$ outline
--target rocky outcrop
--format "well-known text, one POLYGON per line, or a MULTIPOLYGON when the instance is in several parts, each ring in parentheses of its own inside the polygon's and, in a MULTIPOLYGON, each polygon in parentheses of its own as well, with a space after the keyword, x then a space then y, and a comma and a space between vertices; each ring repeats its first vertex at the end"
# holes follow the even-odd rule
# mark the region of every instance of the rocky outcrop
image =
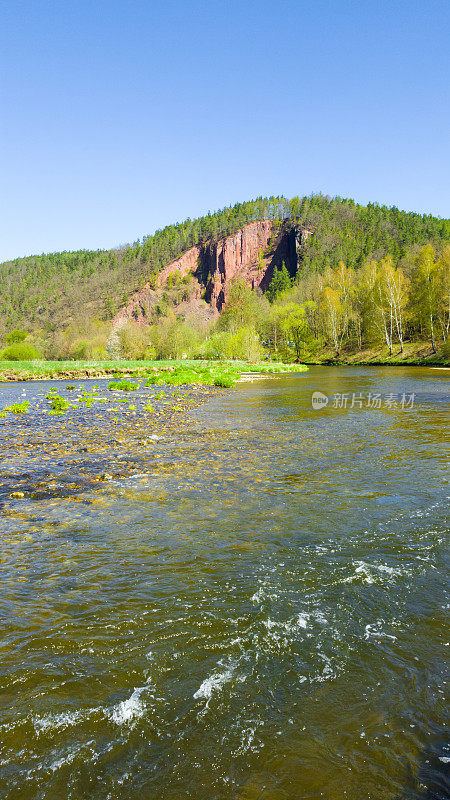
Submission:
POLYGON ((249 224, 235 234, 215 243, 208 245, 205 250, 203 271, 208 270, 205 299, 216 307, 219 312, 226 302, 231 281, 237 276, 241 277, 253 288, 259 286, 265 272, 265 266, 261 268, 265 263, 265 251, 271 238, 273 227, 273 221, 266 220, 249 224))
POLYGON ((284 225, 276 232, 276 225, 271 219, 250 223, 234 234, 216 242, 207 242, 191 248, 164 268, 157 277, 145 284, 143 288, 134 294, 129 303, 120 310, 114 321, 121 324, 128 319, 133 319, 140 323, 147 323, 149 311, 158 303, 171 275, 177 275, 177 280, 192 276, 189 286, 189 298, 199 302, 205 301, 215 313, 220 312, 226 302, 231 282, 238 276, 243 279, 252 287, 267 291, 275 268, 285 263, 291 275, 295 275, 302 246, 312 231, 293 225, 284 225))

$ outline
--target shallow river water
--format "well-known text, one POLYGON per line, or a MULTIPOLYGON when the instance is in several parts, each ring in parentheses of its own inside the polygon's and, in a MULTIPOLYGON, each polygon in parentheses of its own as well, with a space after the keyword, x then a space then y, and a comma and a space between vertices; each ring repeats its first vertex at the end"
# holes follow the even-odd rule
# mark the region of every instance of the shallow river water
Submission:
MULTIPOLYGON (((448 632, 448 480, 445 438, 449 407, 447 372, 433 369, 312 367, 308 372, 206 391, 201 405, 191 405, 170 424, 147 423, 142 406, 162 388, 142 390, 125 411, 104 404, 70 411, 65 417, 43 415, 37 401, 52 384, 64 394, 65 383, 0 384, 0 408, 13 400, 31 399, 29 415, 0 420, 1 637, 0 648, 0 796, 13 800, 289 800, 307 798, 379 800, 448 798, 450 749, 446 735, 448 632), (312 391, 322 391, 330 400, 322 410, 312 409, 312 391)), ((96 383, 104 393, 107 381, 83 381, 85 389, 96 383)))

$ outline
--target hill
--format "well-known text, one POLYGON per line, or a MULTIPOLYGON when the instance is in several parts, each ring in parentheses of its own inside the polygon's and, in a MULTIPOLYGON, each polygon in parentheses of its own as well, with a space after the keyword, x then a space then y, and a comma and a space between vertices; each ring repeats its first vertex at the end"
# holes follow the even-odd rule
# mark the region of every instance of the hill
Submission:
POLYGON ((260 198, 171 226, 124 247, 108 250, 50 254, 17 259, 0 265, 0 338, 5 359, 28 360, 42 356, 48 359, 160 358, 207 357, 259 359, 266 354, 289 361, 315 357, 342 358, 344 353, 373 352, 376 359, 381 345, 392 358, 397 343, 402 357, 405 341, 418 343, 417 353, 429 346, 433 359, 439 348, 448 347, 450 323, 450 221, 372 204, 363 207, 350 200, 315 195, 302 198, 260 198))
POLYGON ((192 295, 220 309, 224 299, 217 278, 210 280, 221 269, 220 258, 231 247, 218 245, 221 241, 237 234, 253 223, 260 223, 260 243, 252 244, 239 263, 249 280, 267 289, 273 270, 284 261, 291 276, 322 272, 328 267, 334 268, 341 260, 356 270, 370 258, 380 258, 389 253, 397 260, 405 256, 409 248, 429 242, 438 247, 450 240, 450 221, 372 204, 361 206, 351 200, 316 195, 290 200, 283 198, 260 198, 212 213, 200 218, 171 225, 124 247, 102 251, 83 251, 45 254, 16 259, 0 264, 0 335, 18 326, 30 331, 63 329, 82 317, 110 320, 129 305, 130 298, 136 290, 159 291, 170 273, 177 273, 176 261, 186 253, 179 266, 182 274, 187 262, 194 276, 192 295))

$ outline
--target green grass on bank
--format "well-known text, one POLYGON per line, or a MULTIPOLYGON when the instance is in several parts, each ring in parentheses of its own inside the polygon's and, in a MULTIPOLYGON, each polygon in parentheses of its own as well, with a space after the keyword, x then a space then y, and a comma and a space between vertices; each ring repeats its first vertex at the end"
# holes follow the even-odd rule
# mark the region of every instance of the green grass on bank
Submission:
POLYGON ((450 352, 448 347, 443 347, 441 342, 437 342, 437 352, 433 353, 430 341, 405 341, 402 354, 397 343, 391 355, 386 345, 370 348, 355 352, 343 350, 337 359, 334 349, 325 349, 313 360, 307 360, 311 364, 327 364, 331 363, 353 365, 360 365, 415 366, 448 366, 450 361, 450 352))
POLYGON ((67 361, 0 361, 0 379, 7 380, 16 378, 27 379, 70 377, 92 377, 111 376, 118 377, 130 375, 150 379, 157 376, 162 381, 163 373, 171 374, 170 383, 186 383, 189 376, 204 375, 206 380, 197 382, 214 383, 221 380, 226 381, 215 385, 228 385, 227 381, 231 375, 233 381, 243 373, 272 374, 305 371, 307 367, 300 364, 288 364, 266 361, 254 364, 244 361, 208 361, 183 359, 185 360, 145 361, 135 360, 67 361))

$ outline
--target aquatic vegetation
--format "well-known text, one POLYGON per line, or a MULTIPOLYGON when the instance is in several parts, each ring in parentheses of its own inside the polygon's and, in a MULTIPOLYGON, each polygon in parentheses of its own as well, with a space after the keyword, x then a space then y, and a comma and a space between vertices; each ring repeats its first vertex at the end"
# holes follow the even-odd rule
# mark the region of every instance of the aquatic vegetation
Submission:
POLYGON ((139 387, 138 385, 130 381, 126 380, 122 380, 120 381, 111 381, 108 385, 108 390, 123 391, 136 391, 139 387))
POLYGON ((250 364, 241 368, 246 372, 260 374, 272 374, 295 373, 308 371, 307 365, 303 364, 291 363, 287 364, 282 362, 262 362, 255 364, 250 364))
POLYGON ((161 370, 150 375, 144 385, 148 387, 155 385, 163 384, 171 386, 207 385, 214 386, 232 386, 236 380, 240 377, 241 369, 229 364, 220 364, 220 361, 206 365, 192 366, 179 366, 169 370, 161 370), (220 384, 216 382, 223 380, 220 384))
POLYGON ((15 403, 11 405, 11 412, 16 414, 20 414, 27 413, 30 405, 30 401, 24 401, 21 403, 15 403))
POLYGON ((28 409, 30 405, 30 401, 24 401, 21 403, 14 403, 10 406, 6 406, 0 413, 0 417, 6 417, 8 413, 21 414, 28 413, 28 409))
POLYGON ((73 390, 75 389, 75 385, 68 384, 66 387, 66 390, 73 390))
POLYGON ((155 410, 153 406, 149 403, 144 407, 144 409, 145 411, 150 412, 154 412, 155 410))
POLYGON ((69 401, 62 397, 58 395, 53 395, 51 398, 51 405, 52 411, 49 413, 62 413, 68 410, 71 405, 69 401))

